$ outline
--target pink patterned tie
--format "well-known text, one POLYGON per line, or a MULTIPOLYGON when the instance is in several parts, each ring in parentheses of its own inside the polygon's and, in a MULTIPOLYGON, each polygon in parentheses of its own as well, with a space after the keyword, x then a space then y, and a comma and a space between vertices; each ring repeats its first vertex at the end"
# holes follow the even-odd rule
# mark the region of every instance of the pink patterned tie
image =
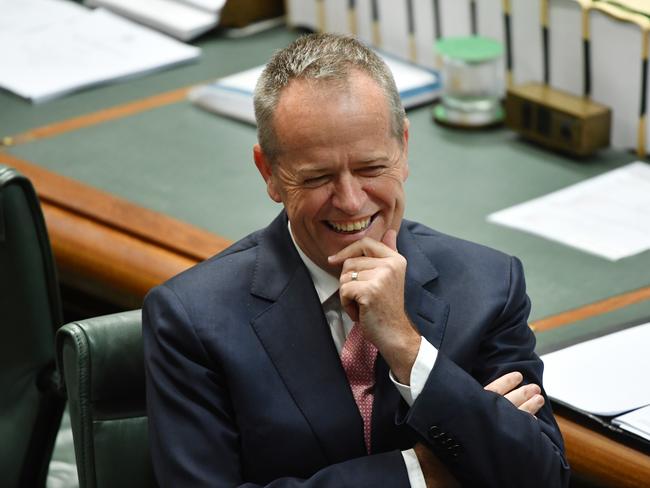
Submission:
POLYGON ((355 400, 357 404, 363 420, 364 430, 364 439, 368 454, 370 453, 371 441, 371 425, 373 401, 374 377, 374 369, 377 356, 377 348, 371 343, 364 339, 360 325, 355 323, 346 339, 341 352, 341 361, 347 377, 355 400))

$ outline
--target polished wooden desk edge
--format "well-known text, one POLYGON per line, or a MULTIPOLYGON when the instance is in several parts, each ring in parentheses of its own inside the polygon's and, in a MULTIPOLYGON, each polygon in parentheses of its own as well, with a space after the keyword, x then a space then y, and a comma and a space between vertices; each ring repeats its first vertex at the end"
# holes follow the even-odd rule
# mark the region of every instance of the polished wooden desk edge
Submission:
POLYGON ((614 487, 647 487, 650 480, 650 456, 623 444, 617 442, 584 426, 579 424, 560 415, 555 415, 563 435, 566 447, 567 456, 572 469, 583 473, 587 472, 598 480, 614 487))
POLYGON ((72 218, 88 220, 139 239, 185 257, 196 262, 204 260, 229 246, 231 241, 168 216, 139 206, 120 198, 43 168, 7 153, 0 153, 0 162, 13 167, 21 172, 31 180, 35 187, 43 205, 56 207, 66 211, 72 218))
POLYGON ((125 309, 140 308, 145 294, 152 288, 195 264, 197 260, 161 247, 155 244, 104 225, 100 222, 78 216, 54 205, 45 202, 42 206, 61 282, 96 297, 101 297, 107 301, 125 309))

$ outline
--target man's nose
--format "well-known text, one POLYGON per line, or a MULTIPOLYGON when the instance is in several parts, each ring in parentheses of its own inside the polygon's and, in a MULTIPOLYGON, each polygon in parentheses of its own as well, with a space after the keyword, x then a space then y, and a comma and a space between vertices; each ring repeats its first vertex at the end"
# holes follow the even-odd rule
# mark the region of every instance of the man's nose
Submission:
POLYGON ((365 192, 362 187, 361 182, 353 175, 347 174, 340 177, 336 184, 332 201, 334 206, 338 209, 349 215, 356 215, 363 207, 367 197, 365 192))

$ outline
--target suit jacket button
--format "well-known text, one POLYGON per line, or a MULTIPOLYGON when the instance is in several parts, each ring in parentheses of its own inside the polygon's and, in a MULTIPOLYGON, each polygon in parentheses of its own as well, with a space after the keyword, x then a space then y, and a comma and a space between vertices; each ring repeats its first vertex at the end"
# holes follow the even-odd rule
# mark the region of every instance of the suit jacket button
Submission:
POLYGON ((432 426, 429 430, 429 437, 434 440, 439 441, 441 437, 447 435, 437 426, 432 426))

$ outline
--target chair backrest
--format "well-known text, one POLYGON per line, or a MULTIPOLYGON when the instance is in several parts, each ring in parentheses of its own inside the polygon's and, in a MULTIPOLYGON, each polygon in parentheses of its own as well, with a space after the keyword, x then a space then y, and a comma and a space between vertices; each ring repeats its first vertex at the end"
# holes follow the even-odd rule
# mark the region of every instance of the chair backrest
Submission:
POLYGON ((56 335, 57 363, 66 385, 80 488, 119 487, 123 488, 155 486, 148 445, 143 348, 140 310, 136 310, 79 321, 64 325, 56 335))
POLYGON ((37 196, 29 180, 14 170, 0 165, 0 329, 2 336, 0 344, 0 470, 3 487, 43 487, 65 403, 64 397, 57 392, 57 381, 54 366, 54 334, 62 322, 61 304, 55 268, 45 225, 37 196))

